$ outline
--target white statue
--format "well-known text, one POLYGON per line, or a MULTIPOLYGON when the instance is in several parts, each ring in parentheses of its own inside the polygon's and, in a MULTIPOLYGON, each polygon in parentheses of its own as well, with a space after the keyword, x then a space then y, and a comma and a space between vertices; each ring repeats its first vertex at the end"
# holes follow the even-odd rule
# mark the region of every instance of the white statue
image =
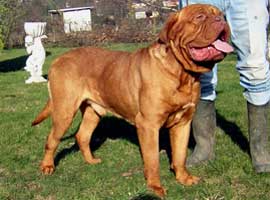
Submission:
POLYGON ((43 38, 47 38, 47 36, 43 34, 45 29, 46 23, 38 22, 27 22, 24 24, 24 28, 27 35, 26 34, 25 41, 25 45, 27 53, 30 54, 26 62, 26 66, 23 68, 27 71, 30 72, 30 77, 24 82, 28 84, 31 83, 46 82, 47 80, 43 77, 42 76, 42 67, 45 61, 46 55, 46 53, 41 41, 43 38))

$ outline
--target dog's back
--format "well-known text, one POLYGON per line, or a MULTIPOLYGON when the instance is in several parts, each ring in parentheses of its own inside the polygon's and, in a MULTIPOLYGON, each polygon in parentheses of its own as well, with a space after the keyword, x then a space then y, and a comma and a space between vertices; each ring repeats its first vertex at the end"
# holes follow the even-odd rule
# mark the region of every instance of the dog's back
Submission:
POLYGON ((77 96, 81 98, 77 101, 82 101, 86 100, 94 105, 98 105, 106 110, 123 117, 132 122, 133 122, 138 110, 138 94, 141 80, 139 68, 146 64, 149 59, 147 48, 132 53, 120 51, 112 51, 100 48, 89 47, 75 49, 64 54, 53 62, 49 72, 49 89, 53 97, 58 96, 63 92, 68 93, 72 96, 77 96))

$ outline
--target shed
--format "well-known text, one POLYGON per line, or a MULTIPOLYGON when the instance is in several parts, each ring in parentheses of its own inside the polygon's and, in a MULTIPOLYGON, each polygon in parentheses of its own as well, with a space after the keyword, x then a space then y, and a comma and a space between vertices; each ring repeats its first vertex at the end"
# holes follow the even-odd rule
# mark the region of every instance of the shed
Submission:
POLYGON ((64 32, 67 33, 82 31, 91 31, 92 29, 92 23, 91 10, 94 8, 92 7, 78 7, 74 8, 67 8, 55 10, 51 10, 47 11, 51 14, 52 19, 54 15, 61 15, 63 20, 64 26, 64 32))

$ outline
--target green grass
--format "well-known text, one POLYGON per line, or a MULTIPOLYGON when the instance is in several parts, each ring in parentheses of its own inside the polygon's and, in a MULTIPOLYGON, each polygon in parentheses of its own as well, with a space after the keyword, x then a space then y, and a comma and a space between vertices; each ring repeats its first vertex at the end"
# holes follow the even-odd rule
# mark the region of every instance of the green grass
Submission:
MULTIPOLYGON (((112 199, 122 200, 129 199, 152 199, 151 193, 147 191, 142 169, 142 160, 140 155, 134 127, 121 120, 109 116, 103 119, 95 134, 94 140, 95 148, 94 154, 104 160, 100 165, 89 165, 85 164, 79 151, 75 144, 74 135, 80 123, 80 114, 76 118, 72 126, 65 135, 56 153, 56 172, 51 176, 43 176, 39 170, 39 163, 43 156, 45 141, 50 128, 50 119, 35 128, 30 126, 31 122, 47 100, 47 87, 45 83, 27 85, 23 83, 28 78, 28 73, 22 70, 27 56, 24 49, 13 49, 0 53, 0 171, 0 199, 19 200, 23 199, 48 200, 91 199, 89 200, 112 199)), ((199 185, 188 187, 177 184, 173 174, 169 169, 169 158, 162 150, 160 154, 161 172, 161 179, 163 184, 168 190, 167 200, 193 199, 219 200, 232 199, 270 199, 270 174, 257 175, 253 170, 248 152, 246 105, 242 95, 242 89, 239 85, 239 77, 234 67, 236 58, 234 55, 230 55, 220 64, 219 73, 218 97, 216 102, 218 127, 217 132, 216 159, 208 164, 189 169, 192 173, 200 176, 204 179, 199 185)), ((68 50, 63 48, 47 48, 48 55, 44 67, 44 73, 46 74, 50 64, 55 57, 68 50)), ((105 46, 112 49, 125 50, 131 51, 146 44, 116 44, 105 46)))

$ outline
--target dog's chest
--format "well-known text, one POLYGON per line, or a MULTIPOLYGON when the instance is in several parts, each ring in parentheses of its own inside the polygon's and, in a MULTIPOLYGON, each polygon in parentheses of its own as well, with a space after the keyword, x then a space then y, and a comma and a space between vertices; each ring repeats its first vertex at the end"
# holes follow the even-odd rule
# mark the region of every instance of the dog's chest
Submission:
POLYGON ((170 113, 167 120, 166 125, 168 127, 170 127, 180 122, 185 122, 191 119, 195 110, 195 107, 199 99, 200 93, 200 86, 199 82, 195 79, 189 79, 191 80, 185 82, 184 84, 180 85, 171 97, 171 101, 172 105, 170 113))

